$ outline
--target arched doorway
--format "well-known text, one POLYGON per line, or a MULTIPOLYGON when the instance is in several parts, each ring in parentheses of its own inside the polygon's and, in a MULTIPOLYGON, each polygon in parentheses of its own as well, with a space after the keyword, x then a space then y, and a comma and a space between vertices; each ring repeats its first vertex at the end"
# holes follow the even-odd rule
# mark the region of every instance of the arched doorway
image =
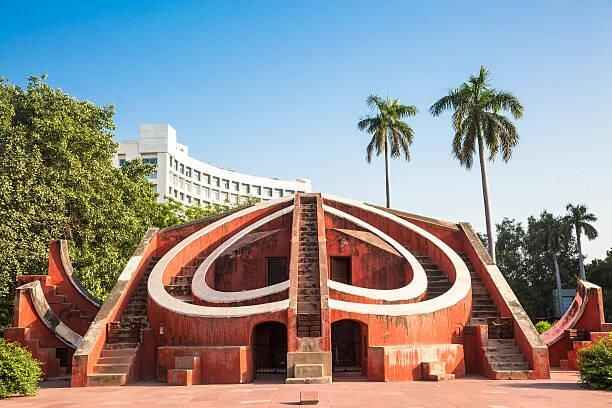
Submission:
POLYGON ((257 377, 276 375, 286 375, 287 343, 287 331, 286 327, 283 323, 275 322, 266 322, 258 324, 254 329, 252 337, 253 355, 255 375, 257 377))
POLYGON ((367 327, 359 322, 351 320, 341 320, 333 323, 331 328, 332 342, 333 372, 335 376, 358 376, 365 375, 365 361, 367 357, 367 327))

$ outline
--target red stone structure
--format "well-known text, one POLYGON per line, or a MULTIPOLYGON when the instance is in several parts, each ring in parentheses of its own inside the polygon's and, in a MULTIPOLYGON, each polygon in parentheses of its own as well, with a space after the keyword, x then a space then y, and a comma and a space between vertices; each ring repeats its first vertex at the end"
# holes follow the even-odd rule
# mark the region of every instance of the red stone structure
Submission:
POLYGON ((550 366, 574 370, 578 368, 577 360, 578 352, 582 348, 590 346, 593 342, 612 334, 612 323, 605 323, 602 288, 590 282, 579 280, 576 296, 567 311, 552 328, 541 335, 542 339, 549 349, 550 366))
POLYGON ((468 224, 442 221, 327 195, 305 193, 244 208, 213 218, 161 230, 148 230, 102 306, 91 300, 72 277, 64 243, 51 243, 49 275, 24 278, 17 294, 14 325, 5 336, 29 347, 45 364, 47 377, 70 372, 72 386, 116 385, 152 379, 177 385, 250 382, 259 377, 278 376, 288 383, 323 383, 348 377, 380 381, 441 380, 477 373, 492 379, 549 378, 549 351, 498 269, 468 224))

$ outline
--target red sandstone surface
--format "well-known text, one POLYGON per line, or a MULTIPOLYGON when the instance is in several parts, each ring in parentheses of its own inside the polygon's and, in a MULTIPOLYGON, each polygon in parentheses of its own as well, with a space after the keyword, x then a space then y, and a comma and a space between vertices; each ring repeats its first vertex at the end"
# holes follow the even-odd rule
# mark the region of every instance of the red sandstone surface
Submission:
POLYGON ((289 385, 277 383, 238 384, 232 385, 202 385, 187 387, 174 387, 157 383, 141 383, 124 387, 43 388, 37 397, 14 398, 2 402, 2 407, 36 407, 40 408, 79 407, 119 407, 132 406, 173 408, 190 406, 223 408, 228 407, 279 407, 298 406, 300 391, 318 391, 319 403, 315 407, 336 407, 435 408, 439 407, 502 408, 532 407, 543 408, 564 406, 589 408, 612 407, 612 393, 582 389, 577 383, 578 378, 576 372, 553 372, 550 380, 524 381, 488 381, 481 378, 466 378, 443 382, 414 382, 392 383, 358 382, 340 382, 322 385, 289 385))

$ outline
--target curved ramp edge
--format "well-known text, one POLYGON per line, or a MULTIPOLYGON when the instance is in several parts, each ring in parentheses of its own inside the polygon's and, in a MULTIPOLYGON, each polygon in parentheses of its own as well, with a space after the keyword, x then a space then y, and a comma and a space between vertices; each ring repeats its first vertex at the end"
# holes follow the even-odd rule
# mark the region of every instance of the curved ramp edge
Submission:
POLYGON ((65 276, 66 279, 83 298, 97 308, 100 308, 102 302, 94 296, 84 287, 80 281, 74 274, 74 269, 69 255, 68 240, 59 240, 59 245, 60 257, 62 268, 62 272, 65 276))
POLYGON ((46 298, 43 290, 40 281, 33 281, 17 288, 17 290, 27 293, 39 318, 48 329, 63 343, 73 349, 77 349, 81 343, 83 338, 64 323, 59 318, 52 310, 46 298))
POLYGON ((586 310, 590 296, 589 297, 590 292, 600 289, 600 287, 590 282, 582 280, 578 280, 578 287, 574 298, 569 308, 559 320, 548 330, 540 335, 543 342, 548 346, 555 344, 563 338, 566 330, 573 329, 581 318, 586 310))

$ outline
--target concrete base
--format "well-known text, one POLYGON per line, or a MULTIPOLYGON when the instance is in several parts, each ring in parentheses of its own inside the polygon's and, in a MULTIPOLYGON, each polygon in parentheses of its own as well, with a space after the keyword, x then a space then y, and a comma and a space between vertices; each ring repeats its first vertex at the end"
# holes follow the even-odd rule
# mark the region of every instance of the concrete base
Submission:
POLYGON ((298 378, 287 378, 286 380, 286 384, 331 384, 332 382, 332 377, 330 376, 324 376, 320 377, 316 377, 298 378))
POLYGON ((324 377, 323 372, 324 369, 323 364, 296 364, 294 368, 295 377, 298 378, 320 377, 324 377))
POLYGON ((332 369, 332 357, 331 352, 287 352, 287 376, 286 383, 301 384, 322 384, 331 383, 332 369))

